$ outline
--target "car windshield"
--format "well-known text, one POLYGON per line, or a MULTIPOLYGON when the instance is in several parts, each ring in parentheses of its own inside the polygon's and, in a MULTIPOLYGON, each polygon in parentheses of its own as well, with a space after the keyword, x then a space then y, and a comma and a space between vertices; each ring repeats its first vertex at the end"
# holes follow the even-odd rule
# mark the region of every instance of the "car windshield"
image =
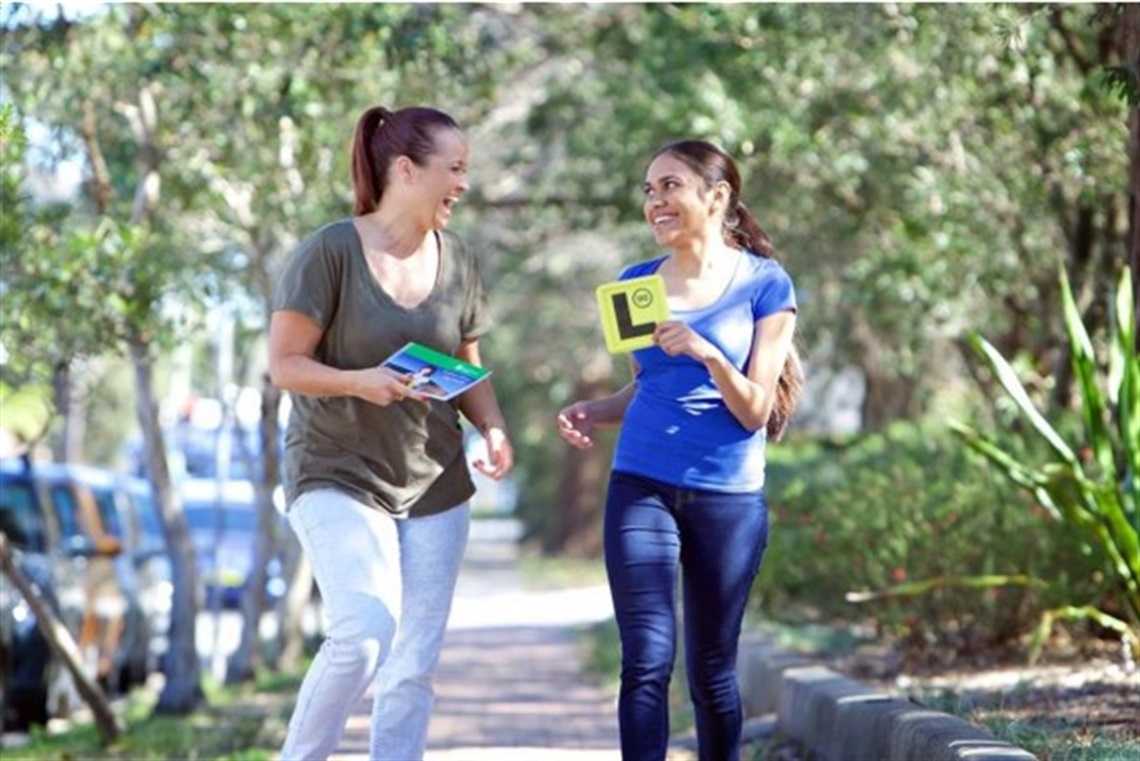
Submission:
POLYGON ((26 551, 43 552, 47 551, 47 540, 41 516, 31 484, 5 481, 0 487, 0 531, 4 532, 13 545, 26 551))
POLYGON ((78 508, 74 495, 69 487, 61 484, 52 485, 51 492, 52 501, 55 506, 60 526, 61 535, 64 540, 83 537, 83 532, 79 523, 78 508))
MULTIPOLYGON (((217 530, 219 527, 217 503, 185 503, 184 511, 188 525, 191 531, 200 532, 217 530)), ((222 504, 222 527, 225 531, 256 532, 256 515, 251 506, 230 504, 222 504)))
POLYGON ((104 529, 119 539, 123 539, 123 533, 115 503, 115 494, 111 489, 103 488, 93 488, 92 491, 104 529))
POLYGON ((150 543, 161 545, 165 543, 163 529, 157 505, 148 491, 147 493, 132 494, 131 498, 136 506, 141 525, 141 531, 144 538, 150 543))

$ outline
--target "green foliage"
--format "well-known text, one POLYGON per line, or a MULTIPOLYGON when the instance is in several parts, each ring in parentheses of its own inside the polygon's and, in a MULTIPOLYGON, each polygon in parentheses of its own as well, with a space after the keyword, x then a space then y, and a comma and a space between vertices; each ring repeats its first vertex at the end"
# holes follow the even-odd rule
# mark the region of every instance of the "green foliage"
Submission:
MULTIPOLYGON (((1009 452, 994 439, 960 423, 953 427, 967 444, 987 458, 996 471, 1035 496, 1059 522, 1087 538, 1097 557, 1118 587, 1121 611, 1131 624, 1132 632, 1119 622, 1114 627, 1131 643, 1134 657, 1140 656, 1140 356, 1136 351, 1136 314, 1130 272, 1124 269, 1110 309, 1114 319, 1106 348, 1108 361, 1098 362, 1091 339, 1083 323, 1066 274, 1061 277, 1066 334, 1069 338, 1073 371, 1077 379, 1083 425, 1078 443, 1070 444, 1035 406, 1011 366, 992 345, 976 334, 970 340, 1031 428, 1030 434, 1048 445, 1046 458, 1022 460, 1009 452)), ((1060 611, 1066 617, 1081 615, 1109 624, 1111 618, 1084 606, 1060 611)), ((1051 623, 1053 613, 1044 620, 1051 623)))
POLYGON ((615 389, 624 368, 602 356, 592 287, 611 278, 623 264, 658 253, 641 225, 638 187, 651 151, 665 141, 686 135, 713 139, 735 154, 745 181, 744 197, 775 241, 802 297, 800 332, 815 376, 835 367, 858 367, 869 380, 863 420, 868 427, 939 411, 968 391, 957 343, 964 330, 985 326, 1038 369, 1056 349, 1059 307, 1052 266, 1058 252, 1080 263, 1081 281, 1093 288, 1115 269, 1109 258, 1088 253, 1121 245, 1127 155, 1122 150, 1124 105, 1093 85, 1082 64, 1094 59, 1107 25, 1093 9, 950 5, 649 4, 534 8, 548 62, 520 76, 520 89, 535 81, 536 103, 525 115, 527 135, 497 130, 493 142, 504 173, 519 189, 481 210, 480 232, 501 255, 492 275, 499 326, 488 338, 488 360, 518 368, 506 404, 519 446, 529 526, 539 531, 549 512, 561 453, 550 412, 573 398, 579 382, 610 374, 615 389))
POLYGON ((920 648, 937 647, 966 651, 1024 635, 1043 611, 1077 595, 1095 600, 1105 593, 1101 569, 1085 543, 1044 518, 1046 510, 1012 485, 979 469, 970 455, 941 425, 896 424, 886 431, 845 442, 793 441, 772 449, 767 483, 773 526, 757 589, 759 603, 770 617, 827 621, 872 621, 878 631, 920 648), (884 595, 871 606, 852 605, 850 593, 865 594, 923 582, 924 595, 884 595), (1002 585, 980 584, 978 577, 1006 577, 1002 585), (1049 579, 1047 587, 1032 579, 1049 579))
POLYGON ((1103 72, 1103 83, 1105 88, 1126 102, 1131 107, 1140 106, 1140 78, 1134 70, 1123 66, 1106 67, 1103 72))
POLYGON ((17 251, 5 265, 5 286, 9 291, 2 308, 6 336, 18 350, 14 353, 19 357, 38 359, 51 366, 69 360, 76 355, 94 355, 124 351, 127 341, 137 336, 157 349, 177 335, 173 330, 187 315, 168 300, 179 279, 178 269, 188 264, 184 258, 164 256, 164 241, 141 227, 122 224, 105 217, 95 228, 79 228, 63 235, 42 226, 36 232, 38 245, 17 251))
POLYGON ((25 442, 33 442, 41 439, 47 430, 53 415, 53 401, 50 387, 42 384, 21 384, 15 388, 0 381, 0 409, 4 428, 25 442))
MULTIPOLYGON (((93 363, 83 367, 84 378, 92 380, 93 384, 87 392, 87 422, 85 434, 86 451, 91 464, 114 468, 121 466, 124 446, 135 429, 134 398, 133 380, 129 361, 119 360, 93 363)), ((157 385, 163 386, 161 379, 157 385)))
POLYGON ((266 761, 277 757, 285 732, 290 709, 303 674, 260 674, 257 683, 233 688, 222 688, 207 681, 209 704, 186 716, 158 716, 151 713, 155 696, 145 689, 132 692, 124 716, 128 729, 111 747, 103 746, 93 726, 82 725, 58 735, 36 730, 29 744, 5 751, 5 756, 29 761, 70 758, 133 761, 163 761, 167 759, 215 759, 233 761, 266 761))
POLYGON ((0 217, 0 250, 6 251, 18 244, 24 223, 25 209, 25 200, 21 191, 21 184, 24 178, 23 162, 26 151, 26 139, 24 131, 17 118, 12 103, 0 103, 0 208, 4 209, 0 217))
MULTIPOLYGON (((828 6, 691 4, 594 9, 578 12, 561 41, 573 50, 573 75, 555 82, 528 122, 536 138, 554 141, 566 155, 532 185, 536 200, 558 199, 570 225, 607 227, 639 218, 636 189, 649 154, 665 140, 687 135, 718 141, 737 157, 746 183, 744 197, 776 242, 806 299, 801 329, 809 345, 835 352, 837 361, 857 365, 886 393, 868 401, 870 427, 928 410, 957 368, 950 345, 965 328, 985 325, 1037 358, 1053 349, 1057 310, 1051 263, 1060 250, 1097 283, 1115 269, 1088 259, 1088 247, 1102 237, 1116 246, 1125 235, 1109 208, 1124 203, 1123 104, 1089 83, 1086 67, 1109 23, 1092 8, 1023 9, 988 5, 865 5, 828 6), (1089 219, 1091 228, 1075 230, 1071 219, 1089 219)), ((594 262, 578 259, 588 279, 594 262)))
MULTIPOLYGON (((549 516, 565 451, 550 420, 582 382, 619 381, 625 371, 601 350, 592 288, 655 249, 639 218, 638 187, 649 153, 666 139, 692 135, 719 141, 738 158, 746 184, 744 196, 777 243, 802 295, 804 342, 814 367, 856 365, 871 381, 864 419, 869 427, 933 410, 963 372, 952 343, 966 330, 986 326, 998 348, 1040 369, 1055 349, 1059 307, 1051 262, 1062 251, 1079 287, 1097 290, 1114 269, 1110 256, 1125 236, 1124 105, 1096 74, 1119 62, 1107 45, 1116 19, 1094 6, 696 4, 452 5, 380 4, 335 5, 122 4, 80 17, 33 6, 7 16, 0 65, 21 75, 5 80, 9 120, 33 119, 51 132, 43 164, 87 154, 90 134, 99 138, 112 192, 104 210, 87 197, 39 222, 34 214, 9 214, 8 194, 27 191, 15 173, 6 175, 3 241, 55 262, 72 252, 73 232, 93 233, 103 215, 127 221, 139 179, 137 117, 147 94, 156 106, 153 147, 160 164, 161 200, 152 217, 147 255, 171 269, 160 311, 189 314, 221 303, 240 311, 245 333, 262 331, 273 279, 298 238, 349 209, 348 150, 356 117, 366 105, 434 102, 458 116, 472 140, 472 191, 453 223, 479 250, 499 324, 485 344, 513 433, 534 530, 549 516)), ((53 346, 72 356, 86 346, 89 322, 79 313, 56 334, 40 324, 41 342, 16 341, 16 364, 50 366, 53 346)), ((63 286, 62 275, 48 274, 42 286, 63 286)))

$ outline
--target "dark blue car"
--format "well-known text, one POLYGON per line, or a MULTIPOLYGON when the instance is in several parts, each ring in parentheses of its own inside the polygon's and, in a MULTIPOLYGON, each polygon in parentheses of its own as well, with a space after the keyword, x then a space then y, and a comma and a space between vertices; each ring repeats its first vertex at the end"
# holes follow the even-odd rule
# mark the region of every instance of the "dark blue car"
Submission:
MULTIPOLYGON (((179 485, 183 510, 196 556, 198 576, 202 584, 206 606, 240 607, 243 596, 247 594, 254 569, 254 556, 258 530, 256 498, 253 482, 242 480, 217 481, 213 479, 190 479, 179 485)), ((275 556, 270 558, 267 567, 266 598, 273 601, 284 595, 285 587, 279 559, 275 556)), ((283 524, 279 512, 274 512, 274 531, 279 532, 283 524)))
MULTIPOLYGON (((88 610, 85 591, 87 560, 96 554, 96 547, 84 541, 65 543, 56 519, 46 505, 46 500, 23 464, 5 462, 0 468, 0 531, 5 532, 17 568, 33 585, 39 597, 77 639, 88 610)), ((6 576, 0 576, 0 726, 6 729, 22 729, 31 724, 42 724, 59 711, 59 702, 72 692, 71 681, 62 665, 56 661, 40 630, 33 609, 6 576)))
MULTIPOLYGON (((171 591, 169 559, 147 485, 102 469, 68 464, 14 461, 0 463, 0 525, 15 552, 17 566, 37 589, 37 595, 57 616, 76 642, 82 667, 113 696, 141 683, 158 667, 168 632, 171 591)), ((29 604, 6 577, 0 580, 0 712, 5 727, 21 727, 68 714, 80 701, 69 674, 48 648, 29 604)))

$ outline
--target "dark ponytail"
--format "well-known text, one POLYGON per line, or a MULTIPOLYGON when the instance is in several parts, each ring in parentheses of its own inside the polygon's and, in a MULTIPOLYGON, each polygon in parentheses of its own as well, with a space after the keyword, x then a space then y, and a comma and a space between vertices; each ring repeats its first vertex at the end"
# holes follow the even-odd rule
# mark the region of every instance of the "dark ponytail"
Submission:
POLYGON ((726 214, 724 235, 726 242, 735 247, 749 251, 766 258, 771 258, 774 254, 774 246, 770 239, 746 205, 736 195, 734 190, 733 197, 730 201, 730 211, 726 214))
POLYGON ((376 106, 366 110, 358 120, 354 135, 351 158, 352 177, 355 195, 354 216, 368 214, 377 208, 383 196, 391 163, 398 156, 406 156, 421 167, 435 151, 435 133, 442 129, 461 130, 451 115, 430 107, 406 107, 393 112, 382 106, 376 106))
POLYGON ((805 378, 797 347, 793 344, 790 348, 777 382, 774 404, 766 425, 766 433, 768 441, 779 441, 793 418, 805 385, 805 378))
MULTIPOLYGON (((741 178, 734 159, 714 144, 700 140, 683 140, 667 144, 654 153, 653 158, 666 154, 673 156, 683 162, 701 177, 710 189, 723 180, 730 186, 730 197, 725 218, 723 234, 726 244, 765 258, 774 258, 775 250, 773 243, 761 227, 755 217, 740 198, 741 178)), ((797 348, 792 344, 777 382, 773 408, 766 424, 767 439, 777 442, 783 435, 795 412, 804 387, 804 373, 797 348)))
POLYGON ((375 210, 383 193, 387 166, 382 168, 386 171, 380 172, 372 158, 371 145, 373 137, 385 119, 390 116, 390 112, 383 106, 375 106, 365 111, 358 120, 354 136, 351 158, 351 167, 355 198, 353 214, 359 216, 375 210))

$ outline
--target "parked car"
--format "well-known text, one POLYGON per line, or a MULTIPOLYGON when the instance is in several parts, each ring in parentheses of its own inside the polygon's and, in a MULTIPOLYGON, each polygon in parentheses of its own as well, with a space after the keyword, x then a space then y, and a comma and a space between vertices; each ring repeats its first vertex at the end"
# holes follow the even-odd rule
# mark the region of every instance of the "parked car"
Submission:
MULTIPOLYGON (((84 538, 65 540, 57 520, 25 464, 19 461, 3 461, 0 465, 0 528, 7 536, 16 566, 37 590, 42 600, 78 642, 85 621, 92 621, 97 613, 92 596, 87 593, 94 585, 92 560, 114 548, 104 546, 101 550, 84 538)), ((66 713, 75 697, 71 679, 63 665, 56 660, 40 629, 33 609, 5 575, 0 580, 0 728, 24 729, 31 724, 44 724, 50 716, 66 713)))
POLYGON ((153 665, 150 659, 152 629, 142 607, 140 582, 131 553, 125 545, 120 513, 125 496, 119 475, 103 469, 71 464, 47 463, 33 466, 33 478, 39 483, 54 511, 65 543, 90 542, 97 550, 89 562, 87 593, 93 596, 95 628, 92 621, 85 622, 79 642, 81 651, 94 660, 96 676, 111 693, 118 693, 145 680, 153 665))
POLYGON ((173 564, 156 502, 149 482, 139 478, 121 477, 119 497, 116 501, 122 533, 118 535, 124 546, 124 553, 130 557, 138 583, 139 603, 149 627, 148 656, 148 672, 160 669, 169 646, 169 634, 173 601, 173 564))
MULTIPOLYGON (((86 671, 114 696, 145 680, 158 667, 167 642, 172 595, 170 561, 147 485, 103 469, 69 464, 5 461, 0 470, 0 525, 18 552, 19 564, 75 640, 86 671)), ((7 724, 41 723, 51 716, 65 716, 79 701, 69 674, 51 653, 26 602, 5 578, 0 593, 0 654, 5 665, 0 679, 7 724)))
MULTIPOLYGON (((247 593, 254 568, 254 555, 258 526, 255 488, 252 482, 243 480, 188 479, 179 485, 183 510, 195 551, 197 570, 207 606, 218 604, 228 608, 240 607, 243 596, 247 593)), ((268 562, 265 594, 271 602, 283 596, 285 589, 280 559, 274 554, 268 562)))

